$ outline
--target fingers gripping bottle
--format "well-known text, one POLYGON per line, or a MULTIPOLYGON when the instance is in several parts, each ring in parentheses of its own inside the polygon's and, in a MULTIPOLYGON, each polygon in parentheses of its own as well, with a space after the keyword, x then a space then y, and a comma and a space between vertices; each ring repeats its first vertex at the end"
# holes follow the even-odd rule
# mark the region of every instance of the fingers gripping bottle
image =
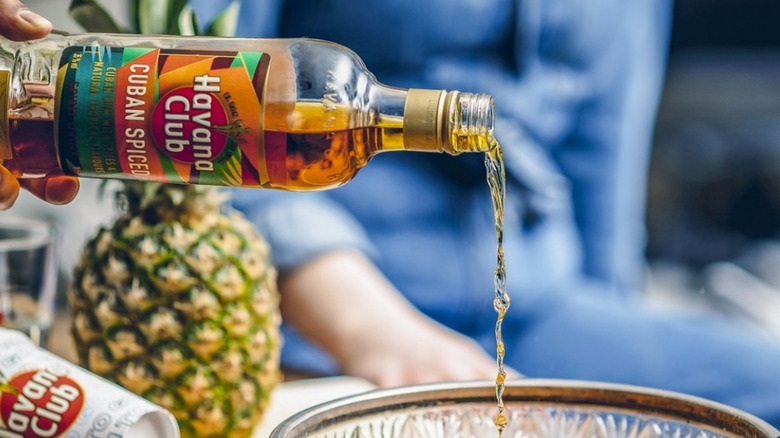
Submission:
POLYGON ((81 35, 54 34, 40 41, 0 44, 0 116, 0 159, 17 177, 36 178, 55 172, 87 177, 144 179, 162 182, 273 188, 291 190, 315 190, 337 187, 349 181, 378 152, 406 150, 457 153, 490 150, 494 121, 493 101, 490 96, 439 90, 399 89, 380 84, 353 52, 339 45, 312 39, 255 39, 91 34, 81 35))

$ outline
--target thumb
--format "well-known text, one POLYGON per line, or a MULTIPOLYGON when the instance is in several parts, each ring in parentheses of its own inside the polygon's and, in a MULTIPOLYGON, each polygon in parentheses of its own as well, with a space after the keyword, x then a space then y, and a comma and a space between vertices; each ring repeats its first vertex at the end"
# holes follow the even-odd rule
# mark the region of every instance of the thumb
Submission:
POLYGON ((42 38, 48 34, 52 28, 52 24, 45 18, 33 12, 18 0, 0 0, 0 34, 9 40, 20 41, 42 38))
POLYGON ((0 164, 0 210, 5 210, 11 207, 18 197, 20 185, 16 178, 4 167, 0 164))
POLYGON ((19 181, 21 186, 36 196, 54 205, 62 205, 71 202, 75 197, 79 189, 79 180, 75 177, 63 175, 60 173, 48 175, 46 178, 38 179, 23 179, 19 181))

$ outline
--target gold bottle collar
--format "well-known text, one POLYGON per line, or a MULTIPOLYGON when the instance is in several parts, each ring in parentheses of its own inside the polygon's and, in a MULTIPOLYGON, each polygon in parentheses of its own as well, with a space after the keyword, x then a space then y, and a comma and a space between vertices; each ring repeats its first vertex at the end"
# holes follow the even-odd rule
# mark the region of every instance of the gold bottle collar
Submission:
POLYGON ((449 103, 457 92, 447 92, 442 90, 410 89, 406 99, 403 122, 404 148, 408 150, 439 152, 444 151, 454 153, 448 133, 448 113, 449 103))

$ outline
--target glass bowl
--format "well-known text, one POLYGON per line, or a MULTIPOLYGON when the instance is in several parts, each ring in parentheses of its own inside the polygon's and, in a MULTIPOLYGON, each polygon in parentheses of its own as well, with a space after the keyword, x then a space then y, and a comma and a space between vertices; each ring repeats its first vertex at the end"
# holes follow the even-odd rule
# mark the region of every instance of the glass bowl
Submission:
MULTIPOLYGON (((677 393, 632 386, 578 381, 526 379, 507 385, 504 397, 509 423, 503 434, 503 438, 562 438, 566 437, 589 438, 688 438, 743 437, 780 438, 780 432, 767 423, 742 411, 707 400, 677 393)), ((283 421, 271 434, 271 438, 490 438, 498 436, 493 420, 497 412, 494 385, 482 382, 410 386, 386 390, 378 390, 325 403, 305 410, 283 421)))

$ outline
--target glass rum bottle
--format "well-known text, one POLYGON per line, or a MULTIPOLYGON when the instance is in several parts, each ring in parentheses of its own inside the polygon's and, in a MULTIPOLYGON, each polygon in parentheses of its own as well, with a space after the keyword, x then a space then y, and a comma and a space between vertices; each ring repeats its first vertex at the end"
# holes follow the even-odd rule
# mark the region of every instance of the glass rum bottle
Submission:
POLYGON ((398 150, 444 152, 452 154, 490 150, 494 123, 493 99, 489 96, 453 91, 393 88, 379 83, 353 51, 328 41, 305 39, 258 39, 56 33, 36 42, 0 42, 0 109, 0 160, 18 178, 41 178, 54 171, 85 177, 143 179, 161 182, 274 188, 302 191, 337 187, 349 181, 376 153, 398 150))

